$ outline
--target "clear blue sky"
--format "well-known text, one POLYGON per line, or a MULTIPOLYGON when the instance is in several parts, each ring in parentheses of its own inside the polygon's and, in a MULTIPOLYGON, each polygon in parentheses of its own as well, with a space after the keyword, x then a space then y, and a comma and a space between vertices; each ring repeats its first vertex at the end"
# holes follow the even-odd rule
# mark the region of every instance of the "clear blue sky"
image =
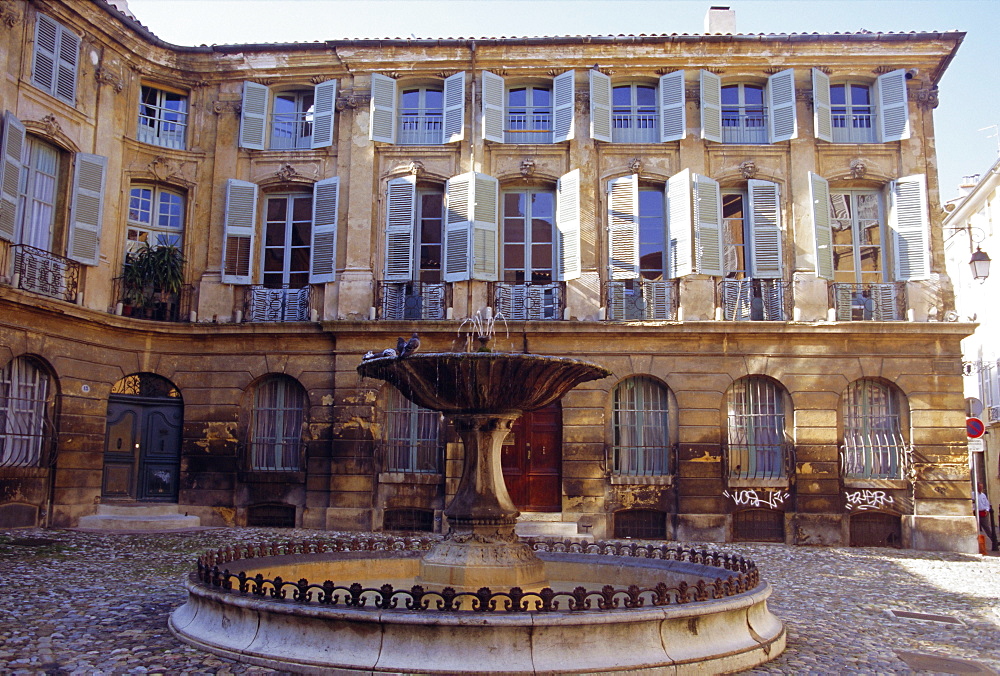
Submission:
POLYGON ((996 48, 1000 27, 1000 3, 996 0, 828 0, 730 1, 650 0, 129 0, 129 8, 152 32, 168 42, 181 45, 307 41, 361 37, 455 37, 702 33, 704 14, 713 4, 735 8, 738 33, 855 32, 863 29, 878 32, 962 30, 969 34, 940 84, 940 106, 934 111, 942 197, 943 201, 953 197, 961 176, 985 172, 998 158, 997 129, 978 130, 1000 124, 1000 53, 996 48))

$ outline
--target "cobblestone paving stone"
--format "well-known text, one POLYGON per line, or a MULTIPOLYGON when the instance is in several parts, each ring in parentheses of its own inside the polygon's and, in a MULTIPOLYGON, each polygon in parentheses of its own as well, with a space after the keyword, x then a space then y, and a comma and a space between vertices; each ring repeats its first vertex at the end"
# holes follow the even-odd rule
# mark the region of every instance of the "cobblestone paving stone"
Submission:
MULTIPOLYGON (((187 599, 181 581, 192 568, 196 556, 204 551, 233 544, 325 540, 336 534, 329 532, 240 528, 154 534, 111 534, 39 529, 0 531, 0 674, 20 675, 53 674, 267 674, 273 671, 228 660, 194 649, 173 638, 167 627, 167 615, 187 599)), ((916 673, 895 655, 900 651, 975 661, 1000 675, 1000 557, 883 549, 819 548, 756 544, 693 545, 686 545, 739 553, 756 561, 774 590, 769 606, 788 628, 788 649, 779 658, 747 673, 764 674, 867 674, 916 673), (962 625, 898 619, 886 614, 892 609, 960 618, 962 625)))

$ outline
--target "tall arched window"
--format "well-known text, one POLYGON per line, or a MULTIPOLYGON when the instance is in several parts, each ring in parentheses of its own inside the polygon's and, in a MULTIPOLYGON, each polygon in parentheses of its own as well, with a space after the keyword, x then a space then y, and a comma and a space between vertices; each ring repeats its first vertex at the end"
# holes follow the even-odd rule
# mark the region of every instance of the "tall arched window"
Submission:
POLYGON ((728 412, 728 469, 730 478, 753 479, 778 479, 786 476, 785 401, 785 390, 776 382, 764 376, 747 376, 736 381, 730 389, 727 402, 728 412))
POLYGON ((670 447, 669 420, 669 397, 667 388, 649 377, 638 376, 624 380, 615 388, 613 396, 613 433, 614 437, 612 465, 614 474, 632 476, 666 475, 670 473, 669 451, 670 447))
POLYGON ((848 387, 843 398, 843 414, 844 436, 843 454, 844 476, 851 478, 870 478, 893 479, 903 478, 907 445, 902 430, 903 397, 894 386, 870 379, 863 379, 852 382, 848 387))
POLYGON ((292 379, 284 376, 268 376, 255 387, 249 434, 249 451, 250 469, 257 471, 298 471, 301 467, 303 426, 307 404, 307 395, 301 385, 292 379))
POLYGON ((21 467, 38 466, 44 456, 46 444, 50 437, 50 378, 40 364, 27 357, 18 357, 0 369, 0 467, 21 467))
POLYGON ((432 473, 440 473, 439 433, 441 416, 438 412, 423 408, 408 400, 395 388, 389 388, 386 403, 386 419, 384 433, 384 467, 386 472, 432 473))

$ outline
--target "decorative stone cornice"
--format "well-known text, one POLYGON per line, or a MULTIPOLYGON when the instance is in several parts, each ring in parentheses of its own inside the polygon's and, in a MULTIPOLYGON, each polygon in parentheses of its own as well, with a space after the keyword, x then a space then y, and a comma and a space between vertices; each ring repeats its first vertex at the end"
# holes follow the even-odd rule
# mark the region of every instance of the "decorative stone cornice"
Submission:
POLYGON ((15 7, 13 0, 0 0, 0 19, 8 28, 12 28, 19 23, 22 17, 15 7))
POLYGON ((121 75, 102 65, 97 67, 95 71, 95 78, 99 85, 104 84, 112 85, 111 86, 116 94, 121 92, 124 88, 125 82, 121 75))
POLYGON ((856 158, 850 161, 849 168, 850 174, 853 179, 862 179, 866 176, 868 169, 866 162, 860 158, 856 158))
POLYGON ((676 68, 669 68, 665 67, 654 70, 657 75, 666 75, 677 71, 682 69, 676 68))
POLYGON ((184 162, 163 156, 157 156, 147 164, 146 170, 159 182, 169 182, 182 184, 188 187, 193 187, 195 184, 194 177, 190 175, 194 164, 190 162, 184 162))
POLYGON ((286 163, 277 170, 274 175, 280 182, 288 182, 302 178, 296 169, 290 164, 286 163))
POLYGON ((531 177, 535 173, 536 165, 534 159, 526 158, 520 162, 519 171, 522 177, 527 178, 531 177))
POLYGON ((445 70, 443 71, 439 71, 436 75, 443 80, 447 78, 460 72, 456 70, 445 70))
POLYGON ((330 76, 322 75, 316 75, 309 78, 310 84, 317 85, 330 80, 335 79, 330 76))
POLYGON ((939 91, 937 86, 918 89, 910 94, 917 103, 922 109, 937 109, 939 102, 939 91))
POLYGON ((826 66, 814 66, 815 69, 820 71, 829 76, 833 73, 833 69, 830 68, 826 66))
POLYGON ((346 109, 354 109, 368 106, 371 100, 371 91, 353 91, 353 90, 337 98, 336 105, 336 110, 342 111, 346 109))
POLYGON ((641 158, 635 157, 630 160, 628 165, 628 169, 631 174, 637 175, 641 173, 642 169, 643 163, 641 158))
POLYGON ((707 67, 700 70, 705 70, 714 74, 719 75, 723 74, 725 71, 725 69, 718 67, 707 67))
POLYGON ((754 160, 746 160, 739 165, 739 172, 743 178, 749 180, 754 178, 758 172, 758 167, 754 160))
POLYGON ((240 115, 242 111, 242 100, 218 100, 213 102, 213 112, 217 114, 229 114, 240 115))
POLYGON ((891 72, 900 69, 896 66, 881 65, 876 67, 872 71, 873 74, 879 75, 891 72))
POLYGON ((256 78, 250 78, 250 81, 265 86, 269 86, 274 83, 274 78, 267 78, 260 77, 256 78))

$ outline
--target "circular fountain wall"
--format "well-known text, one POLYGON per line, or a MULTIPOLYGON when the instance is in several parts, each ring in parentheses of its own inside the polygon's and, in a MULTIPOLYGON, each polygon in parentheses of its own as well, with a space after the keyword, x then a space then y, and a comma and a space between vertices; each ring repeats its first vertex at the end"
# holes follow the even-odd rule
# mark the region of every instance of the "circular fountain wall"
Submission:
POLYGON ((745 669, 777 657, 785 647, 784 626, 766 608, 771 587, 761 580, 755 564, 736 556, 659 545, 527 542, 543 561, 554 586, 536 590, 483 588, 471 593, 412 584, 424 552, 434 544, 434 539, 355 538, 323 544, 284 545, 228 550, 206 554, 187 584, 189 601, 172 614, 169 628, 182 640, 209 651, 246 662, 299 672, 434 673, 581 673, 626 670, 661 672, 665 669, 717 673, 745 669))

